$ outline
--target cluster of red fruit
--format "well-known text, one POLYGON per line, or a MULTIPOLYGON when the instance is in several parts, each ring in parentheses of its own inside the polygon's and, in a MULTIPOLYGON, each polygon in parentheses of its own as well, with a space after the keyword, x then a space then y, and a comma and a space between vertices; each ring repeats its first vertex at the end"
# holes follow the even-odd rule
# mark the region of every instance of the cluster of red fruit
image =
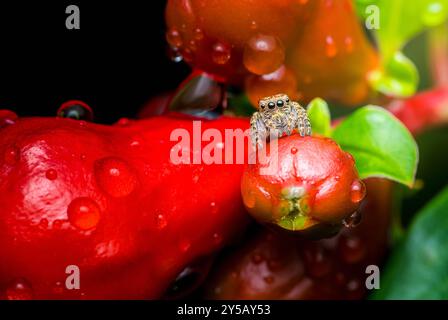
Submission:
MULTIPOLYGON (((62 105, 57 118, 18 118, 12 111, 0 110, 0 276, 0 299, 96 299, 101 298, 136 299, 179 298, 201 286, 198 292, 209 298, 240 299, 289 299, 360 298, 365 295, 365 266, 380 263, 386 247, 390 208, 390 182, 379 179, 360 180, 352 157, 329 138, 289 136, 278 140, 279 165, 273 175, 263 176, 259 174, 261 164, 173 164, 169 156, 176 141, 169 140, 173 129, 183 129, 192 134, 192 117, 175 112, 138 120, 121 119, 113 127, 91 123, 93 116, 89 107, 78 100, 62 105), (69 264, 79 267, 81 279, 80 290, 70 290, 65 286, 66 268, 69 264), (234 248, 216 257, 224 246, 234 248), (248 212, 264 225, 253 223, 248 212), (316 241, 324 235, 334 237, 316 241)), ((370 94, 365 76, 377 63, 376 54, 362 33, 350 0, 265 0, 262 5, 250 0, 229 0, 224 7, 219 0, 169 0, 167 7, 167 39, 176 58, 181 57, 196 69, 212 75, 222 82, 244 85, 252 101, 264 96, 280 92, 306 99, 319 95, 349 104, 360 102, 370 94)), ((224 135, 226 129, 249 129, 249 119, 222 116, 212 120, 202 120, 201 130, 214 129, 224 135)), ((405 108, 395 108, 403 120, 411 119, 405 108)))

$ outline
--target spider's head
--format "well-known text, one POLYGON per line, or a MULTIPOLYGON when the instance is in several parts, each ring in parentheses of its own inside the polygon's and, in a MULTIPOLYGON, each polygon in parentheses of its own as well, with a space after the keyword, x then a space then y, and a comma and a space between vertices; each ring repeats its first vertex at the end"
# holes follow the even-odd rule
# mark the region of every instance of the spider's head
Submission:
POLYGON ((285 108, 289 108, 290 99, 289 98, 286 94, 277 94, 277 95, 266 97, 260 100, 259 103, 258 108, 261 113, 266 114, 271 114, 284 109, 285 108))

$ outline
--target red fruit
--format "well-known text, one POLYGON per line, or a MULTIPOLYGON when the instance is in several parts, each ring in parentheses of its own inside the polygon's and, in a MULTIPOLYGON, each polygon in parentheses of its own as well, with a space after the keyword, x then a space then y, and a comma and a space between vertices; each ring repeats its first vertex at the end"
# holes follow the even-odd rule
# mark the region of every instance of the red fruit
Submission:
POLYGON ((260 98, 280 92, 287 92, 291 97, 298 96, 307 101, 317 96, 350 104, 360 103, 368 97, 370 92, 367 81, 368 73, 377 67, 378 59, 376 52, 364 34, 350 0, 320 0, 308 1, 286 0, 267 0, 255 2, 251 0, 229 0, 225 2, 218 0, 169 0, 166 7, 167 41, 176 54, 176 58, 180 56, 195 69, 211 74, 227 83, 246 86, 246 90, 255 106, 260 98), (281 68, 289 70, 287 75, 271 75, 281 68), (265 79, 267 74, 276 80, 265 79))
POLYGON ((371 91, 368 81, 368 74, 378 67, 378 56, 366 37, 356 14, 351 0, 318 0, 314 2, 316 6, 313 17, 310 21, 302 26, 302 35, 297 42, 287 54, 287 64, 297 76, 298 87, 303 99, 307 101, 319 96, 329 100, 337 101, 345 104, 352 105, 359 104, 367 99, 371 91))
POLYGON ((442 87, 419 93, 409 99, 403 100, 394 100, 389 106, 390 111, 415 135, 416 135, 431 127, 446 124, 448 121, 448 113, 447 109, 448 103, 448 87, 442 87))
POLYGON ((281 233, 277 233, 261 230, 238 248, 224 256, 216 263, 212 273, 206 284, 205 297, 210 299, 360 299, 366 295, 365 281, 367 276, 366 267, 371 264, 380 265, 388 243, 388 230, 391 208, 391 181, 370 178, 367 182, 368 194, 360 211, 364 218, 357 228, 344 229, 338 236, 320 241, 311 241, 281 233))
POLYGON ((304 232, 316 228, 327 227, 330 231, 337 230, 343 220, 356 211, 365 195, 364 183, 359 180, 353 158, 346 153, 331 139, 319 137, 301 137, 297 134, 277 139, 278 151, 274 150, 272 143, 267 145, 266 156, 262 155, 256 164, 249 164, 244 173, 242 181, 242 193, 245 206, 252 216, 261 222, 275 225, 287 230, 304 232), (265 172, 270 167, 273 171, 265 172))
MULTIPOLYGON (((171 150, 178 142, 169 140, 174 129, 183 129, 192 136, 192 119, 176 115, 170 115, 106 126, 60 118, 42 118, 20 119, 1 129, 0 142, 0 297, 9 299, 28 298, 45 299, 129 299, 160 298, 181 271, 200 257, 207 256, 229 243, 245 226, 247 219, 239 191, 243 165, 195 164, 174 164, 170 159, 171 150), (76 265, 80 270, 80 290, 65 289, 66 267, 76 265)), ((224 129, 245 129, 250 125, 246 119, 222 117, 215 121, 201 121, 202 129, 215 128, 224 136, 224 129)))

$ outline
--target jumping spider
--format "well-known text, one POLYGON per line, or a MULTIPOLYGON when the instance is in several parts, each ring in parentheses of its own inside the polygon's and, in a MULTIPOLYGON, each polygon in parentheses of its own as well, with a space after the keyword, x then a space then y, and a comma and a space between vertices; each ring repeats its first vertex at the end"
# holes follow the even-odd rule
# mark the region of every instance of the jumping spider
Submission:
POLYGON ((311 125, 305 109, 298 103, 290 100, 286 94, 279 94, 264 98, 259 101, 258 109, 259 111, 254 113, 250 120, 251 128, 251 140, 255 149, 257 145, 261 148, 268 137, 280 137, 285 134, 290 135, 296 129, 301 136, 311 135, 311 125))

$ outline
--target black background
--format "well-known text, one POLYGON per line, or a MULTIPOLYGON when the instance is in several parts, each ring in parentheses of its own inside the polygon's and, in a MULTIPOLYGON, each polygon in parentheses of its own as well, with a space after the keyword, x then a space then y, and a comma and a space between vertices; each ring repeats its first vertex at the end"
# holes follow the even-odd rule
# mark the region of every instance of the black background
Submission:
POLYGON ((166 53, 164 14, 166 1, 161 0, 133 1, 61 1, 53 2, 30 1, 0 1, 0 109, 10 109, 22 116, 54 116, 59 106, 65 101, 72 99, 82 99, 94 109, 96 122, 111 123, 122 117, 133 117, 141 106, 150 98, 158 94, 175 89, 188 74, 189 69, 184 63, 176 64, 169 59, 166 53), (64 12, 69 4, 79 5, 80 13, 80 30, 68 30, 64 24, 68 15, 64 12))

